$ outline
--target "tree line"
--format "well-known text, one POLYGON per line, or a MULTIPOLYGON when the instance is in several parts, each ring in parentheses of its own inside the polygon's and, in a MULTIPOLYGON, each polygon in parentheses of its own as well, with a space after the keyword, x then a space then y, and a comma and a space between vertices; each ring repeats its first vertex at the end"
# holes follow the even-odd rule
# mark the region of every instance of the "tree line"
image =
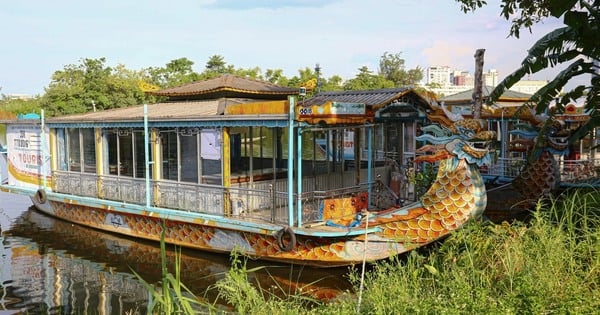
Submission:
POLYGON ((375 73, 365 66, 358 69, 358 73, 354 78, 344 81, 338 74, 328 78, 320 77, 319 68, 306 67, 298 70, 298 75, 287 78, 281 69, 269 69, 262 71, 259 67, 249 68, 239 68, 227 63, 222 55, 214 55, 209 58, 202 72, 193 71, 194 62, 186 57, 172 60, 163 67, 150 67, 139 70, 132 70, 121 64, 112 67, 108 65, 105 57, 96 59, 84 58, 77 63, 67 65, 61 70, 54 71, 48 86, 44 89, 44 93, 31 99, 11 99, 4 94, 0 100, 0 111, 22 114, 44 110, 47 116, 55 116, 124 107, 160 101, 161 99, 143 92, 149 89, 163 89, 201 80, 209 79, 225 74, 229 74, 261 80, 288 87, 306 87, 309 95, 314 94, 317 90, 324 91, 372 89, 399 87, 416 84, 423 78, 423 71, 420 67, 406 69, 405 62, 400 53, 385 53, 380 57, 378 73, 375 73))

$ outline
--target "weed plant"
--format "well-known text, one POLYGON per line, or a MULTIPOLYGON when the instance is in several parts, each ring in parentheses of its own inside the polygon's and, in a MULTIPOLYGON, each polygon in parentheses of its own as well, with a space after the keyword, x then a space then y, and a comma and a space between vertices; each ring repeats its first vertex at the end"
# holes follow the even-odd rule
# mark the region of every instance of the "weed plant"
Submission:
MULTIPOLYGON (((215 284, 221 298, 228 302, 236 313, 241 314, 504 314, 598 314, 600 307, 600 193, 596 191, 573 191, 559 197, 546 206, 538 205, 528 222, 505 223, 497 225, 484 221, 473 222, 432 246, 372 264, 363 284, 364 288, 360 309, 355 294, 348 292, 329 302, 316 301, 298 293, 280 297, 250 283, 248 276, 255 269, 247 269, 243 258, 233 255, 232 267, 225 278, 215 284)), ((183 297, 164 298, 157 295, 173 292, 179 294, 184 291, 163 289, 152 293, 158 303, 174 303, 175 306, 162 305, 160 310, 186 312, 190 309, 177 304, 191 302, 183 297)), ((357 290, 360 286, 360 271, 358 267, 347 274, 357 290)), ((167 278, 175 289, 179 287, 171 281, 178 278, 167 278)), ((209 313, 217 312, 216 308, 206 308, 209 313)))

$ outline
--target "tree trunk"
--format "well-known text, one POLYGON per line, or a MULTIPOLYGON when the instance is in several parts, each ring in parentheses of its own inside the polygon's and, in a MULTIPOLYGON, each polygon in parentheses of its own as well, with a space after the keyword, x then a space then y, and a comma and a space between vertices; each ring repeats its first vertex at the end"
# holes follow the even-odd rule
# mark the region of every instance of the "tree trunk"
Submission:
POLYGON ((482 72, 484 61, 484 55, 485 49, 477 49, 475 55, 475 62, 474 89, 472 97, 473 106, 472 110, 473 118, 476 119, 481 119, 482 101, 482 72))

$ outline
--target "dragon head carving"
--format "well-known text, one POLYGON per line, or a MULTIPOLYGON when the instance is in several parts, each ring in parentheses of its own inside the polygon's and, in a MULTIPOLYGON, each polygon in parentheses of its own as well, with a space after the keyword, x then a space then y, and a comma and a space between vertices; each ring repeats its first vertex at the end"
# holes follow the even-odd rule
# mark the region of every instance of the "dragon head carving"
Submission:
POLYGON ((440 124, 438 125, 429 125, 422 128, 424 134, 417 137, 418 141, 426 141, 432 144, 423 146, 417 152, 433 152, 433 155, 424 155, 416 158, 417 161, 433 162, 443 158, 455 157, 459 159, 464 159, 470 164, 476 164, 480 166, 484 164, 491 165, 490 145, 496 137, 496 132, 485 130, 486 125, 484 120, 476 119, 465 119, 461 115, 448 112, 442 103, 442 109, 446 114, 444 118, 438 119, 437 116, 430 116, 429 119, 440 124))
POLYGON ((528 124, 516 124, 517 129, 510 131, 510 133, 519 137, 518 139, 514 140, 509 143, 509 150, 514 151, 527 151, 531 152, 534 158, 539 156, 544 150, 552 154, 563 155, 568 154, 568 140, 571 135, 571 131, 565 127, 564 122, 550 117, 539 117, 528 124))

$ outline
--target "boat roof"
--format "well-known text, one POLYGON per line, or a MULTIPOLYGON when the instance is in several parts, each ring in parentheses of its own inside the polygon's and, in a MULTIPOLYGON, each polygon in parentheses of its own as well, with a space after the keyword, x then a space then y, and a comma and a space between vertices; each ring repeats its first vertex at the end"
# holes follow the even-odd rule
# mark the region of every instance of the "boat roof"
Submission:
POLYGON ((256 98, 276 100, 284 100, 290 95, 298 95, 298 89, 277 85, 272 83, 244 77, 229 74, 225 74, 218 77, 193 82, 179 86, 155 91, 147 91, 146 93, 150 95, 161 96, 165 96, 172 100, 195 99, 240 98, 256 98))
MULTIPOLYGON (((171 126, 176 125, 181 126, 185 125, 194 126, 220 126, 253 125, 270 126, 268 121, 283 121, 287 123, 288 115, 282 113, 272 114, 238 115, 224 115, 226 108, 231 105, 246 104, 257 102, 264 102, 264 100, 234 99, 225 98, 214 100, 204 100, 180 102, 164 102, 147 105, 147 120, 154 126, 171 126)), ((144 105, 138 105, 129 107, 77 114, 49 118, 45 121, 50 127, 80 127, 141 126, 144 121, 144 105)))
POLYGON ((359 103, 363 103, 367 106, 370 106, 376 109, 383 107, 405 96, 410 93, 414 93, 422 99, 423 103, 428 105, 430 103, 426 99, 413 89, 412 86, 396 88, 361 90, 340 91, 320 92, 313 97, 308 99, 299 101, 299 106, 310 106, 323 104, 329 101, 338 102, 359 103))
MULTIPOLYGON (((475 89, 471 89, 441 98, 438 100, 445 103, 449 105, 472 105, 472 96, 475 89)), ((500 97, 497 102, 514 102, 523 103, 529 100, 532 95, 515 91, 510 90, 506 90, 500 97)), ((489 95, 493 91, 494 87, 490 86, 482 86, 482 96, 485 101, 489 95)))

